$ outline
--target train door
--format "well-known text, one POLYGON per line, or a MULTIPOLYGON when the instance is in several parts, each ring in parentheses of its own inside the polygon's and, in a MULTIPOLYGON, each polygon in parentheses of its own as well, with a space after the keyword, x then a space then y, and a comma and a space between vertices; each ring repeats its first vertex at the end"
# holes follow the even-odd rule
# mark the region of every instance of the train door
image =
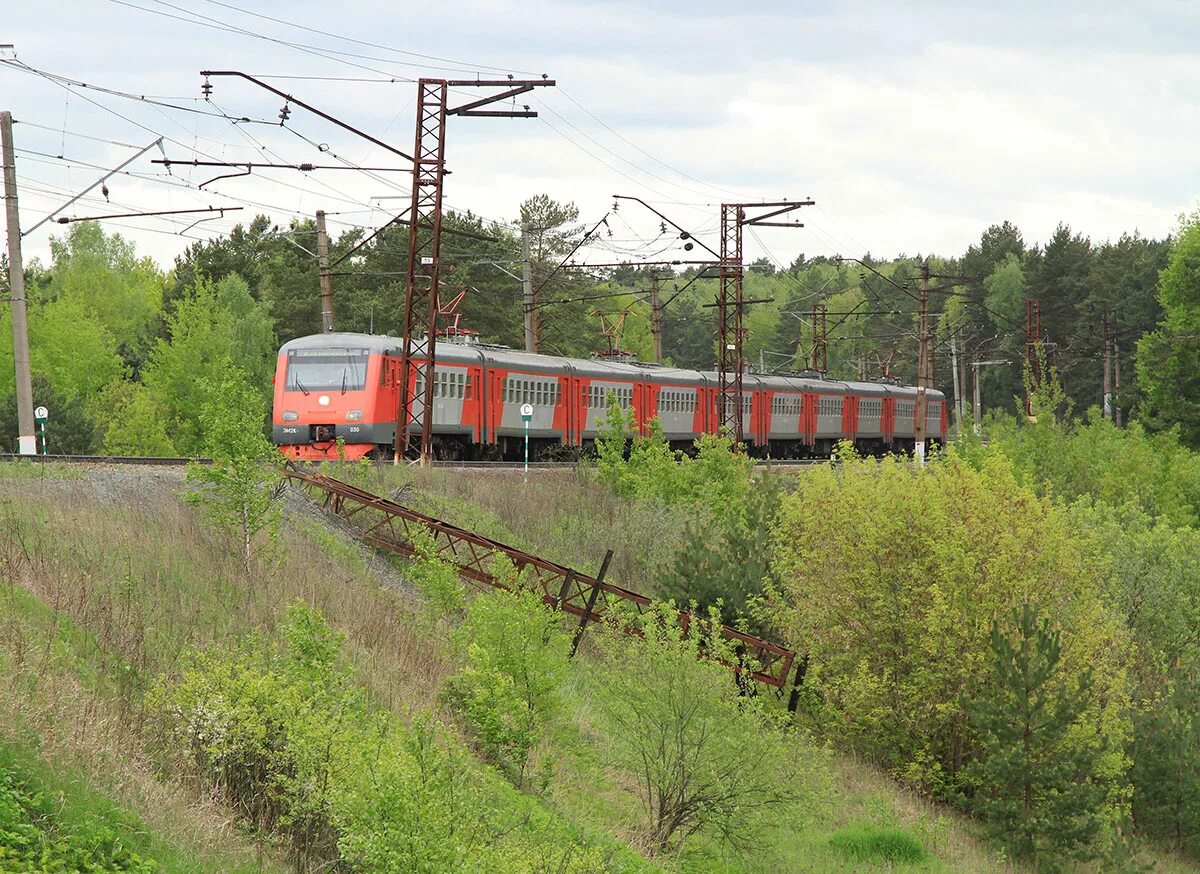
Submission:
POLYGON ((816 442, 817 421, 819 397, 816 393, 804 393, 802 397, 802 405, 801 428, 804 442, 809 446, 815 446, 816 442))
POLYGON ((858 406, 859 400, 858 396, 848 395, 843 398, 842 419, 842 427, 844 439, 852 441, 856 439, 858 427, 858 406))

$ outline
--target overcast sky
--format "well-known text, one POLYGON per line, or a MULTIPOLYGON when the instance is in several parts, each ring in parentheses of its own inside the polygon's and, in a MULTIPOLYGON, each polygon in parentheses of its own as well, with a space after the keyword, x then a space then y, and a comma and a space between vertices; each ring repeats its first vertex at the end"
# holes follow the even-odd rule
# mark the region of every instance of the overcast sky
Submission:
MULTIPOLYGON (((798 254, 960 254, 989 224, 1011 219, 1032 243, 1046 240, 1060 220, 1100 241, 1128 231, 1164 236, 1200 194, 1196 155, 1200 124, 1200 7, 1193 3, 1030 3, 608 2, 421 2, 198 0, 50 0, 7 4, 0 35, 28 68, 96 86, 160 98, 179 110, 53 81, 22 68, 0 66, 0 105, 15 115, 23 226, 30 227, 99 174, 162 135, 167 158, 321 163, 404 168, 405 162, 295 106, 285 128, 223 117, 277 122, 282 100, 244 81, 214 78, 211 104, 200 99, 201 69, 235 69, 258 75, 366 79, 277 78, 270 83, 409 153, 413 146, 414 78, 549 74, 559 85, 523 98, 542 114, 539 119, 450 119, 446 201, 491 219, 512 221, 523 199, 538 192, 575 202, 588 225, 606 215, 614 193, 640 196, 714 246, 721 200, 812 197, 818 205, 802 210, 803 230, 763 230, 747 240, 747 251, 786 264, 798 254)), ((325 208, 334 234, 354 225, 378 226, 400 208, 409 183, 404 173, 262 171, 196 188, 222 170, 179 168, 166 178, 153 150, 109 182, 110 201, 87 199, 59 213, 67 216, 220 206, 245 207, 187 229, 197 215, 108 222, 166 265, 195 237, 214 235, 266 211, 279 223, 325 208)), ((631 203, 609 218, 610 237, 589 258, 685 257, 648 212, 631 203)), ((26 257, 47 256, 49 235, 64 228, 45 224, 26 237, 26 257)))

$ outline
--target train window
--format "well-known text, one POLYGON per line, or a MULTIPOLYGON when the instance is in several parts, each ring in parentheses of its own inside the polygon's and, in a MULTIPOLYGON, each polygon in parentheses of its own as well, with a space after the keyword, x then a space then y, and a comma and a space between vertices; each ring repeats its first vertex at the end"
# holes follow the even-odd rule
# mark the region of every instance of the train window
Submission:
POLYGON ((341 349, 327 348, 290 350, 288 356, 285 384, 285 391, 357 391, 365 388, 369 351, 364 349, 341 349))

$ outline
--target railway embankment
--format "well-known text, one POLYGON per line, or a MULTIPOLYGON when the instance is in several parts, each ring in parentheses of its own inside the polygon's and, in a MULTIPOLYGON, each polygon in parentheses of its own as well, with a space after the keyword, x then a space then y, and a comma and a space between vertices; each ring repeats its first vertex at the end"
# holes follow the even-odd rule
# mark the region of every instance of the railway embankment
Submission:
MULTIPOLYGON (((614 687, 596 669, 615 670, 614 651, 586 637, 578 659, 565 661, 539 648, 565 630, 549 628, 521 639, 561 668, 546 715, 519 768, 513 768, 521 731, 493 747, 462 702, 486 705, 466 678, 497 668, 461 637, 465 626, 479 642, 492 640, 504 601, 462 600, 438 583, 437 563, 405 565, 380 557, 298 491, 282 495, 283 520, 246 572, 229 541, 184 494, 189 490, 180 468, 60 465, 0 476, 4 572, 0 655, 10 682, 0 692, 0 732, 23 791, 62 801, 53 817, 31 816, 60 843, 124 848, 164 870, 214 871, 288 870, 304 852, 331 852, 361 860, 353 870, 380 870, 362 840, 398 848, 414 828, 436 837, 449 816, 471 816, 495 846, 494 870, 546 870, 538 860, 567 860, 554 870, 631 871, 687 866, 694 870, 886 870, 897 862, 889 856, 847 854, 844 844, 917 846, 918 870, 1008 870, 956 814, 926 802, 860 760, 824 753, 801 731, 778 734, 785 748, 757 747, 762 756, 782 754, 780 770, 740 768, 779 792, 752 821, 739 824, 736 851, 710 823, 685 838, 656 831, 604 704, 614 687), (301 699, 318 713, 369 713, 371 725, 396 741, 389 778, 413 781, 413 752, 425 749, 438 784, 404 783, 425 806, 404 806, 404 827, 371 819, 354 802, 367 784, 348 782, 306 814, 325 831, 296 842, 294 801, 230 786, 232 740, 199 756, 182 742, 207 742, 172 720, 193 696, 235 676, 263 685, 219 687, 262 705, 252 690, 274 689, 283 702, 301 699), (317 695, 295 652, 314 642, 336 641, 336 669, 317 695), (273 822, 250 827, 254 800, 276 804, 273 822), (444 806, 450 785, 469 787, 457 809, 444 806)), ((370 487, 471 529, 592 570, 606 549, 614 549, 611 579, 652 592, 686 533, 670 512, 622 499, 573 472, 551 472, 527 482, 517 474, 373 470, 370 487)), ((719 667, 696 682, 667 672, 665 689, 696 696, 726 728, 745 725, 734 686, 719 667), (729 697, 704 698, 719 686, 729 697)), ((362 767, 362 749, 337 732, 319 735, 339 749, 345 774, 362 767)), ((290 720, 286 705, 268 714, 300 737, 325 725, 290 720)), ((714 768, 748 748, 735 738, 709 761, 714 768)), ((773 694, 760 698, 771 726, 783 707, 773 694)), ((107 857, 111 870, 144 870, 118 853, 107 857)), ((295 770, 299 748, 278 754, 295 770)))

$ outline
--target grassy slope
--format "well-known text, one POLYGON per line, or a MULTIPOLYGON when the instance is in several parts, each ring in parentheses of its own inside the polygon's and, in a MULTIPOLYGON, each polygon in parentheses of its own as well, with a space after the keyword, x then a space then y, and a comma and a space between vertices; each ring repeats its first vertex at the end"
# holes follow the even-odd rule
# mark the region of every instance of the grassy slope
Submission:
MULTIPOLYGON (((0 592, 0 668, 19 682, 0 684, 0 739, 26 752, 36 747, 46 778, 85 788, 130 811, 165 870, 224 871, 281 870, 269 847, 264 858, 252 840, 231 826, 228 813, 187 783, 158 779, 149 731, 136 704, 148 679, 173 669, 185 649, 229 641, 253 628, 272 629, 285 605, 300 597, 322 610, 347 639, 347 651, 375 703, 403 714, 434 705, 442 681, 452 667, 445 647, 402 594, 378 583, 395 578, 316 516, 292 512, 278 558, 249 584, 223 541, 178 499, 179 479, 138 470, 86 477, 67 471, 0 481, 0 565, 6 574, 0 592)), ((644 509, 632 511, 569 474, 540 477, 525 488, 519 477, 490 473, 467 476, 433 473, 416 482, 426 510, 584 568, 594 567, 606 546, 617 550, 613 578, 643 591, 671 554, 679 534, 669 517, 644 509)), ((935 856, 913 870, 995 871, 1012 870, 972 838, 965 822, 898 789, 875 770, 844 758, 828 756, 806 779, 809 803, 783 827, 770 834, 749 858, 723 863, 702 841, 667 867, 691 871, 820 871, 883 870, 888 866, 846 861, 827 846, 830 833, 848 824, 899 825, 918 837, 935 856)), ((589 726, 588 704, 571 685, 568 714, 542 754, 553 758, 555 775, 543 802, 561 826, 637 844, 640 810, 634 795, 604 768, 602 748, 589 726)), ((386 493, 407 483, 407 473, 373 471, 370 486, 386 493)), ((627 871, 654 867, 614 845, 613 866, 627 871)), ((499 785, 496 803, 515 803, 499 785)), ((1163 860, 1157 871, 1182 870, 1163 860)))

